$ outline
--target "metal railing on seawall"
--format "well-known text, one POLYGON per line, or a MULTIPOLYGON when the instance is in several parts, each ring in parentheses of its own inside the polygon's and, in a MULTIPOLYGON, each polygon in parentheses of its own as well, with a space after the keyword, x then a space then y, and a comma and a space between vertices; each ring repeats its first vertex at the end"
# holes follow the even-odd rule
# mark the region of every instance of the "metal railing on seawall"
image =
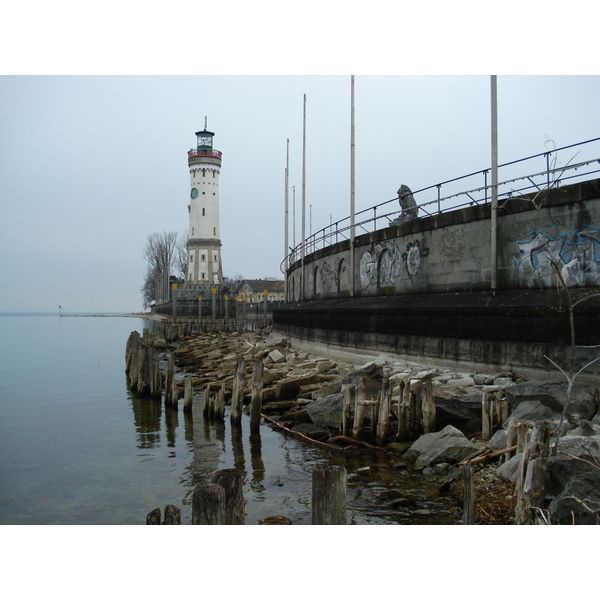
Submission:
MULTIPOLYGON (((600 172, 600 137, 582 142, 562 147, 499 165, 498 169, 503 179, 497 186, 498 201, 596 178, 600 172)), ((418 217, 427 217, 471 206, 489 204, 492 198, 491 167, 411 192, 418 207, 418 217), (469 186, 469 182, 476 182, 466 190, 461 186, 469 186)), ((287 268, 308 254, 345 240, 349 240, 351 236, 351 217, 349 216, 316 232, 297 245, 281 263, 281 272, 286 274, 287 268)), ((355 213, 355 235, 372 232, 392 226, 403 212, 399 205, 400 200, 396 197, 355 213)))

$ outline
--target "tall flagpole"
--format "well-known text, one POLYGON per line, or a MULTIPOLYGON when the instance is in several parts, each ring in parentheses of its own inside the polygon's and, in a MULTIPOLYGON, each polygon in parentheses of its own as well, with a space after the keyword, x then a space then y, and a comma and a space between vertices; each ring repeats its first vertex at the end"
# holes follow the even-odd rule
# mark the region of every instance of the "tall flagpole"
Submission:
POLYGON ((355 242, 355 118, 354 95, 354 77, 352 74, 351 79, 351 168, 350 170, 351 174, 350 213, 350 279, 350 294, 352 298, 355 293, 355 252, 354 248, 355 242))
POLYGON ((301 242, 302 246, 301 255, 302 264, 301 275, 301 300, 305 300, 305 267, 304 262, 305 258, 306 220, 306 94, 304 94, 303 125, 303 146, 302 169, 302 231, 301 242))
POLYGON ((491 149, 492 171, 491 229, 491 289, 495 293, 497 286, 497 223, 498 201, 498 145, 497 122, 497 85, 496 76, 492 74, 491 79, 491 149))
POLYGON ((288 257, 290 252, 289 249, 289 237, 288 233, 289 221, 289 137, 287 140, 287 150, 285 176, 285 223, 284 246, 284 289, 284 297, 287 303, 288 299, 288 257))

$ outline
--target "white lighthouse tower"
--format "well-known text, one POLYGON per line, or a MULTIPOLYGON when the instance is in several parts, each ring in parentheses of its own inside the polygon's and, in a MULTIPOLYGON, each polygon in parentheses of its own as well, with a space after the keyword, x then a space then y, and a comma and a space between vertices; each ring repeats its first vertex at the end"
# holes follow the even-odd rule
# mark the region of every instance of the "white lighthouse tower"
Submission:
POLYGON ((213 149, 213 132, 207 131, 206 119, 204 131, 196 132, 198 146, 188 152, 188 164, 190 172, 190 197, 189 214, 187 283, 202 283, 208 286, 221 285, 223 277, 222 273, 219 207, 219 179, 222 153, 213 149))

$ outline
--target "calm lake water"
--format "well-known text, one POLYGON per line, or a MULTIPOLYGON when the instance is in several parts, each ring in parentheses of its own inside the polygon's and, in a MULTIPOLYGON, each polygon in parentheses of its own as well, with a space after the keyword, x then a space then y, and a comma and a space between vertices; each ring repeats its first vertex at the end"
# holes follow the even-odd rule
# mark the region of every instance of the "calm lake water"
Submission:
POLYGON ((232 429, 227 414, 224 424, 205 423, 198 408, 191 418, 178 411, 166 410, 161 402, 132 396, 125 384, 125 344, 131 331, 151 327, 153 323, 142 319, 110 316, 0 315, 0 524, 143 524, 149 511, 172 503, 182 510, 182 523, 191 524, 191 498, 196 483, 209 480, 215 470, 236 467, 243 471, 247 524, 256 524, 259 518, 274 515, 286 515, 296 524, 310 524, 311 470, 319 463, 343 464, 350 474, 362 473, 348 484, 348 522, 357 524, 424 523, 454 523, 450 500, 437 497, 435 483, 396 470, 387 458, 371 453, 348 457, 327 451, 283 435, 262 424, 260 436, 250 436, 248 419, 245 414, 240 429, 232 429), (409 498, 408 507, 394 509, 390 507, 390 491, 409 498), (369 473, 359 472, 359 468, 371 466, 369 473))

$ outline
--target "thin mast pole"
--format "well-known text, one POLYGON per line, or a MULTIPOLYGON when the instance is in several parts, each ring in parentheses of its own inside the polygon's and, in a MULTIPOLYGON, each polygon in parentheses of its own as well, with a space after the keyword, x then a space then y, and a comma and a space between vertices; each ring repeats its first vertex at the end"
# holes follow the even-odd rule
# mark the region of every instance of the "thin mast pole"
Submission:
POLYGON ((492 74, 491 79, 491 149, 492 171, 492 184, 491 225, 491 289, 495 293, 497 286, 497 264, 498 260, 497 253, 497 234, 498 190, 498 143, 497 120, 497 85, 496 76, 492 74))
POLYGON ((302 248, 301 252, 302 266, 301 296, 301 300, 305 300, 305 267, 304 263, 305 255, 305 241, 306 237, 305 233, 306 225, 306 150, 306 94, 304 94, 303 113, 303 146, 302 169, 302 234, 301 238, 302 248))
POLYGON ((354 93, 354 77, 352 74, 351 79, 351 161, 350 170, 351 174, 350 213, 350 290, 350 294, 353 298, 355 291, 355 254, 354 250, 355 242, 355 116, 354 93))
POLYGON ((288 233, 289 221, 289 137, 287 140, 286 166, 285 173, 285 212, 284 257, 284 287, 285 285, 284 293, 284 297, 288 302, 288 296, 287 292, 288 288, 287 281, 288 274, 287 273, 289 265, 288 263, 289 249, 289 237, 288 233))

